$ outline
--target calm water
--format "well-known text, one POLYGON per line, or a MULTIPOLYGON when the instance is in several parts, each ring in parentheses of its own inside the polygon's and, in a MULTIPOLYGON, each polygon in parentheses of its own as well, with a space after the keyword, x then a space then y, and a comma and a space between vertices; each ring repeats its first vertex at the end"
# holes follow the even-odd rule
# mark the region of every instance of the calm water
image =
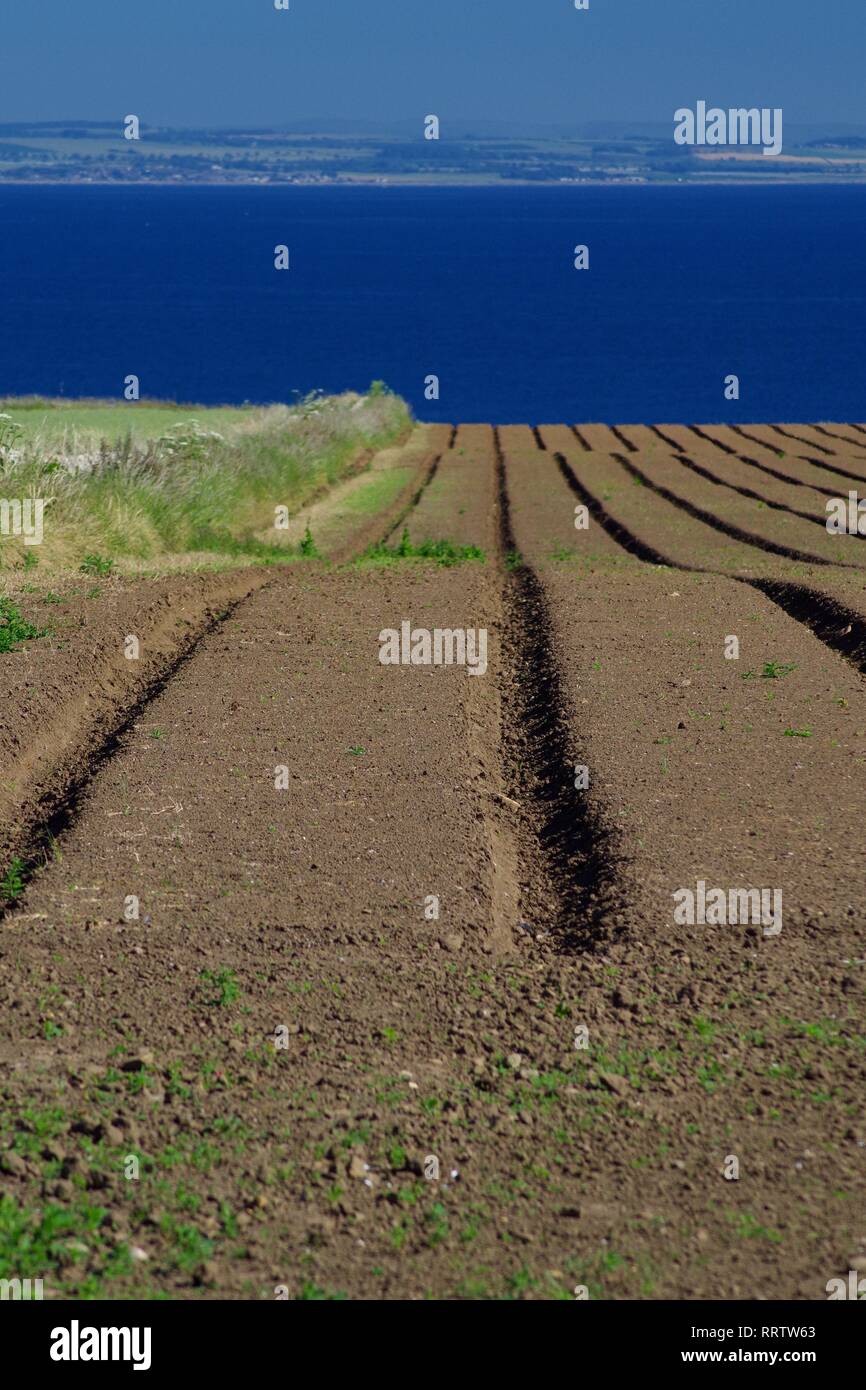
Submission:
POLYGON ((502 422, 866 419, 866 188, 693 189, 689 188, 382 189, 4 188, 0 188, 0 276, 4 329, 0 343, 0 394, 120 395, 126 374, 140 375, 143 395, 209 403, 285 400, 310 389, 362 389, 378 377, 407 398, 422 419, 502 422), (741 402, 724 402, 722 379, 734 371, 741 379, 741 402), (273 269, 273 247, 288 244, 292 269, 280 274, 273 269), (433 372, 441 378, 441 401, 424 401, 424 378, 433 372), (590 245, 590 272, 573 270, 574 244, 590 245))

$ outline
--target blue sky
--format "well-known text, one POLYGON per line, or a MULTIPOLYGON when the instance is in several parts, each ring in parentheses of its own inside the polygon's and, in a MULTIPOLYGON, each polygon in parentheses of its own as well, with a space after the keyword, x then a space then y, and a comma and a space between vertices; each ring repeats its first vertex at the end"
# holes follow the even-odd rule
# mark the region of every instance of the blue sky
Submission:
POLYGON ((276 12, 270 0, 20 0, 3 7, 0 121, 76 118, 109 119, 132 111, 155 123, 182 125, 290 125, 293 120, 320 116, 390 123, 434 111, 443 118, 514 122, 519 127, 598 120, 671 121, 674 109, 702 98, 719 105, 782 106, 786 122, 866 123, 866 17, 863 0, 590 0, 589 12, 577 12, 572 0, 292 0, 289 13, 276 12))

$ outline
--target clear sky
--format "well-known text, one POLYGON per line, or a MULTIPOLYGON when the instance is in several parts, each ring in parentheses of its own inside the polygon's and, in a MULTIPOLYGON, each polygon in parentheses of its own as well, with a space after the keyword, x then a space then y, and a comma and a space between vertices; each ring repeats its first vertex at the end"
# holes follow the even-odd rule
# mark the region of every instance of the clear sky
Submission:
POLYGON ((588 12, 576 12, 573 0, 291 0, 289 12, 275 12, 273 0, 7 0, 3 6, 0 121, 70 118, 110 119, 133 112, 159 125, 289 125, 296 119, 320 116, 389 122, 416 118, 419 112, 455 118, 510 120, 522 127, 589 120, 672 121, 674 109, 702 98, 721 106, 783 106, 786 122, 866 123, 866 9, 865 0, 591 0, 588 12))

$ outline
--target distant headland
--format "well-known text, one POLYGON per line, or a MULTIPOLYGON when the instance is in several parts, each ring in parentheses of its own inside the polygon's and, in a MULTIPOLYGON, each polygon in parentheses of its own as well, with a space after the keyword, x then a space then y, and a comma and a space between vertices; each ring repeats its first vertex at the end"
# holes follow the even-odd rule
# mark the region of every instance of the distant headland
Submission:
POLYGON ((288 129, 179 129, 149 123, 145 116, 126 115, 107 121, 78 120, 0 124, 0 183, 54 184, 261 185, 407 185, 599 184, 866 183, 866 126, 819 125, 786 127, 784 152, 768 161, 760 148, 676 143, 673 123, 593 122, 585 125, 538 127, 529 132, 501 123, 478 123, 427 116, 378 128, 373 122, 306 120, 288 129), (430 122, 436 120, 436 136, 430 139, 430 122))

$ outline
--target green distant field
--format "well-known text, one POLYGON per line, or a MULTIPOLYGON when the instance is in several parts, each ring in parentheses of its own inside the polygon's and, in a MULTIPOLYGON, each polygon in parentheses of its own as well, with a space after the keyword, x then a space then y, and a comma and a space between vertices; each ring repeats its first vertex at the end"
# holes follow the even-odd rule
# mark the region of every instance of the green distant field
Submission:
POLYGON ((209 407, 160 402, 152 404, 145 402, 119 404, 115 401, 64 401, 9 398, 0 401, 0 410, 8 415, 23 428, 28 439, 38 436, 47 442, 59 440, 72 431, 110 440, 120 439, 131 432, 134 438, 144 439, 158 437, 173 425, 195 418, 206 428, 215 430, 249 417, 258 407, 209 407))

